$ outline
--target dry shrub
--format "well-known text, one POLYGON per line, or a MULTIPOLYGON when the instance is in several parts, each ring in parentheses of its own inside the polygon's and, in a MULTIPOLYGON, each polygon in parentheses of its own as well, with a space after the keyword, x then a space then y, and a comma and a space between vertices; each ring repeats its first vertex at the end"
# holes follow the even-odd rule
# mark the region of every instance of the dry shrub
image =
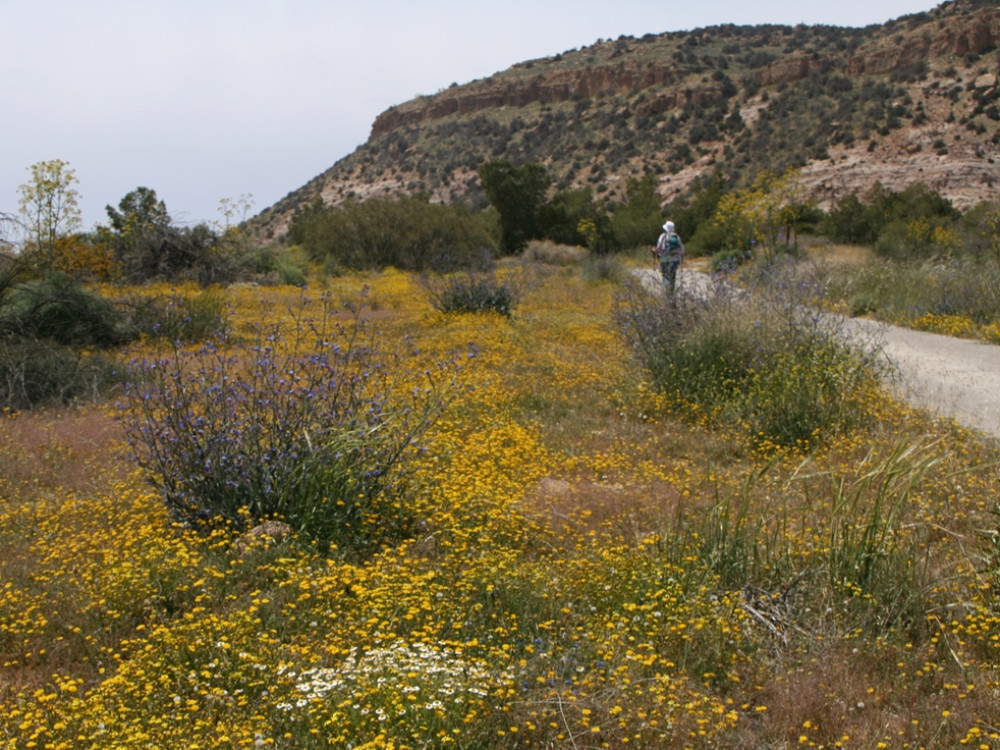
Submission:
POLYGON ((555 243, 549 240, 535 240, 530 242, 522 254, 522 258, 525 262, 538 263, 561 266, 567 266, 580 264, 590 255, 586 248, 555 243))

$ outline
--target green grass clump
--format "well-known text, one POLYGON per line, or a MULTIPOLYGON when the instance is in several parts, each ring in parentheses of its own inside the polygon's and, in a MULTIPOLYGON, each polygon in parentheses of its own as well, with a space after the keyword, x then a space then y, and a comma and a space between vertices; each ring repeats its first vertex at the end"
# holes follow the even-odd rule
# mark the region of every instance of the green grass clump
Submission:
POLYGON ((520 294, 519 290, 514 282, 491 275, 474 274, 445 276, 428 286, 432 305, 442 313, 472 313, 491 312, 510 318, 519 300, 520 294))
POLYGON ((619 300, 616 311, 619 327, 658 389, 680 405, 743 427, 759 445, 807 448, 819 440, 864 424, 870 416, 871 397, 877 388, 879 374, 877 347, 858 345, 847 333, 841 320, 816 313, 805 304, 813 301, 815 292, 790 277, 738 289, 722 283, 706 294, 691 293, 665 298, 636 287, 625 292, 619 300))

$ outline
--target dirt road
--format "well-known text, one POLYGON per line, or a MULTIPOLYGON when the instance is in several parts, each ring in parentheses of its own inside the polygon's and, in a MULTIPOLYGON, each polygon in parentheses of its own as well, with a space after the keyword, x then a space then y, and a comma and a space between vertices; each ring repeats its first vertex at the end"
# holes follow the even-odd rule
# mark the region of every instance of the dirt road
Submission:
MULTIPOLYGON (((963 426, 978 430, 993 438, 1000 438, 1000 346, 886 325, 867 319, 846 319, 846 325, 868 341, 876 340, 898 374, 897 392, 913 405, 943 416, 950 417, 963 426)), ((709 288, 708 276, 696 271, 682 270, 680 284, 687 288, 709 288)), ((660 282, 655 271, 641 271, 642 284, 657 288, 660 282)))
POLYGON ((994 438, 1000 438, 1000 347, 991 344, 879 324, 867 320, 851 319, 848 325, 860 331, 876 331, 886 356, 897 368, 900 376, 899 393, 913 404, 944 416, 949 416, 961 425, 979 430, 994 438))

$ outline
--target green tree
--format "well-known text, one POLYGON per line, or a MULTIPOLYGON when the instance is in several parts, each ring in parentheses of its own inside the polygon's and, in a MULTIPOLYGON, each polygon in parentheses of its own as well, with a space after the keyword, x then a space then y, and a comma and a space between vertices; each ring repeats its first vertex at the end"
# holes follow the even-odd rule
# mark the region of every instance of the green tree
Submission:
POLYGON ((158 279, 172 280, 185 278, 204 283, 216 283, 229 279, 234 273, 233 259, 219 255, 219 237, 206 223, 191 227, 178 227, 173 224, 164 202, 158 198, 154 190, 144 187, 140 187, 125 195, 116 208, 106 206, 110 226, 98 228, 98 238, 112 246, 123 279, 133 282, 142 282, 158 279))
POLYGON ((805 204, 803 200, 804 189, 798 178, 797 170, 793 169, 779 175, 770 171, 761 172, 750 187, 736 193, 726 194, 719 199, 714 220, 725 238, 725 249, 734 251, 747 252, 756 247, 762 249, 765 259, 772 260, 780 247, 792 244, 800 212, 805 204))
MULTIPOLYGON (((667 214, 672 219, 678 230, 691 240, 690 244, 700 245, 704 244, 699 236, 699 230, 710 227, 714 215, 720 199, 726 191, 726 177, 719 168, 709 176, 700 177, 694 180, 691 191, 674 199, 667 214)), ((720 250, 718 246, 703 249, 720 250)))
POLYGON ((525 247, 528 241, 541 236, 541 211, 551 180, 543 165, 535 163, 528 163, 516 168, 507 160, 496 160, 482 165, 479 170, 479 177, 488 200, 499 214, 501 251, 508 254, 517 253, 525 247))
POLYGON ((544 237, 558 243, 584 246, 593 251, 607 251, 612 242, 610 219, 603 205, 594 200, 592 188, 588 187, 560 191, 538 208, 538 236, 544 237))
POLYGON ((312 261, 325 264, 332 269, 365 269, 391 266, 406 270, 446 270, 475 267, 492 261, 495 242, 485 214, 472 214, 460 204, 451 205, 433 204, 419 197, 408 196, 396 199, 374 198, 364 201, 349 201, 339 206, 323 206, 319 200, 301 209, 291 221, 289 236, 299 244, 312 261))
POLYGON ((155 275, 162 265, 164 250, 174 232, 171 218, 163 201, 158 198, 155 190, 141 186, 128 193, 119 201, 117 210, 108 204, 105 209, 109 220, 109 227, 98 227, 98 236, 113 248, 115 258, 125 278, 134 281, 147 280, 155 275))
POLYGON ((37 163, 29 167, 32 180, 19 186, 20 197, 19 202, 20 210, 29 233, 29 245, 40 254, 47 269, 54 269, 57 242, 59 238, 77 232, 81 225, 81 216, 78 204, 80 193, 72 186, 78 183, 74 170, 70 168, 68 162, 57 159, 37 163))
POLYGON ((877 230, 874 213, 861 200, 857 195, 852 193, 844 196, 839 200, 828 213, 823 225, 824 233, 836 242, 863 244, 873 244, 877 236, 877 230))
POLYGON ((630 178, 626 184, 626 201, 615 209, 612 219, 612 229, 616 243, 619 248, 630 248, 653 245, 661 229, 662 219, 662 208, 657 190, 659 181, 654 173, 647 173, 641 178, 630 178))

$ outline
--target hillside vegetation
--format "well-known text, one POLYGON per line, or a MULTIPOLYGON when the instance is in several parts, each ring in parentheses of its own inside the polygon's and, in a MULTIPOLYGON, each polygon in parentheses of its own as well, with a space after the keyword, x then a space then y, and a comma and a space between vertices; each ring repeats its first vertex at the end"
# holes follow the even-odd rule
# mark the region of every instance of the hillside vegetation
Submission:
POLYGON ((992 2, 958 0, 881 25, 857 29, 821 26, 723 26, 610 40, 515 65, 488 78, 459 85, 392 107, 375 120, 369 141, 256 218, 259 231, 270 239, 282 237, 293 212, 318 196, 331 205, 356 197, 426 194, 441 202, 463 201, 475 210, 485 205, 476 172, 485 161, 539 162, 549 170, 556 189, 592 188, 595 196, 612 204, 623 202, 628 179, 655 173, 663 204, 684 193, 695 179, 721 169, 730 187, 746 186, 761 170, 801 169, 812 196, 823 205, 852 193, 867 192, 877 181, 898 192, 919 179, 964 209, 989 195, 1000 174, 997 41, 1000 37, 1000 13, 992 2))

